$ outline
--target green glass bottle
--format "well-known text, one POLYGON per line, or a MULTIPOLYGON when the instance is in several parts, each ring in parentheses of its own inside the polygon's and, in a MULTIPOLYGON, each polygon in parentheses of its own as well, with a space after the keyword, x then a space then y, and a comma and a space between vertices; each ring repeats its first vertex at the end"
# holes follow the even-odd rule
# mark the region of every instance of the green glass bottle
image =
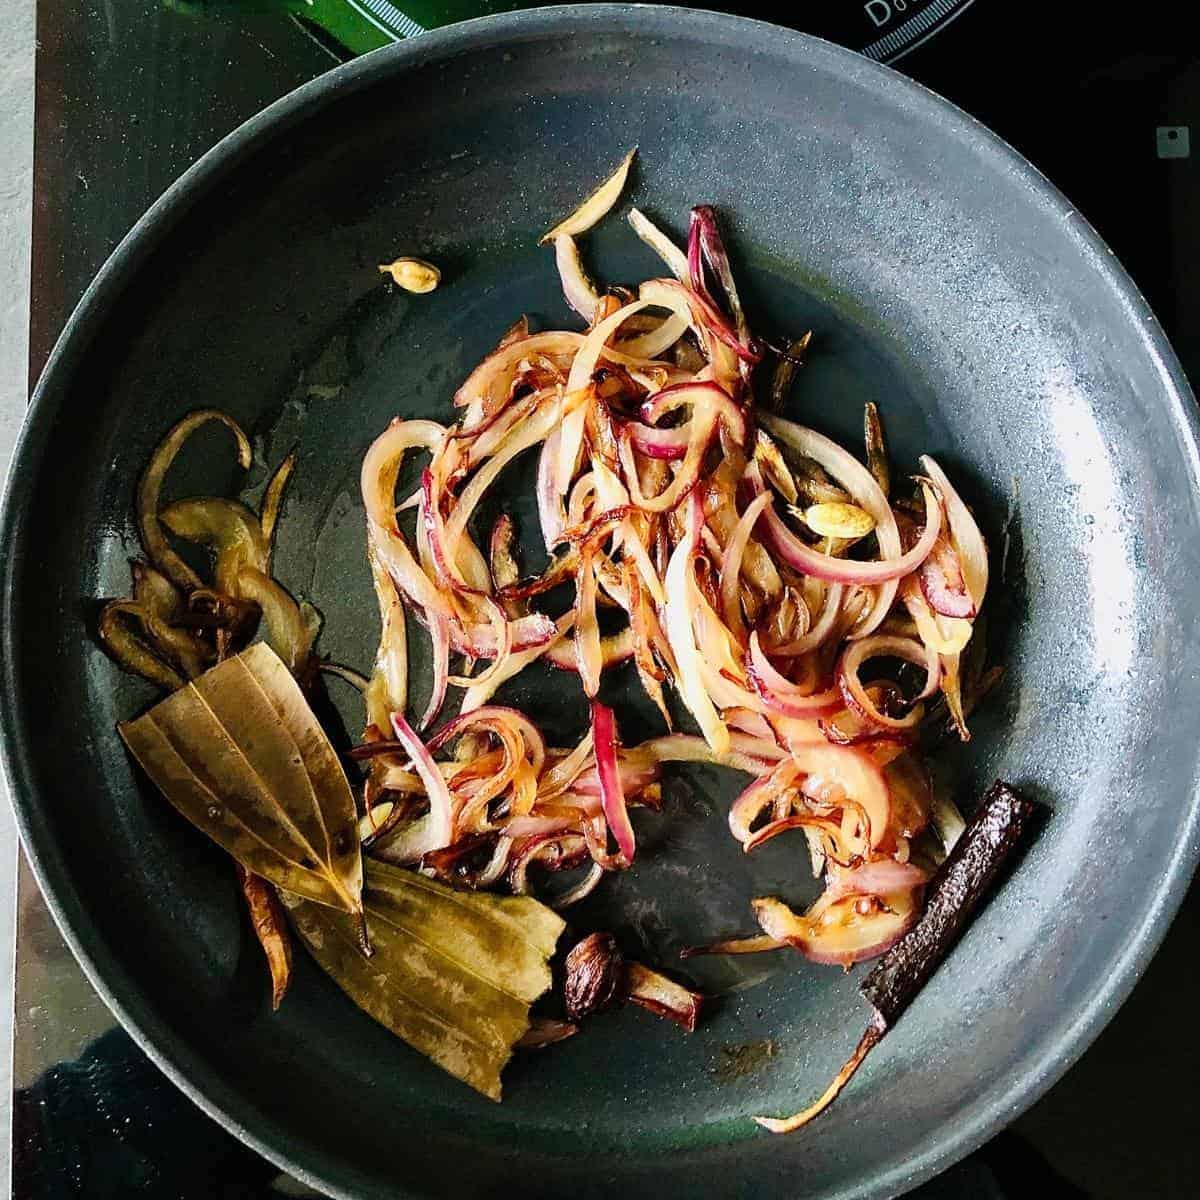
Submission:
POLYGON ((236 11, 285 12, 330 48, 335 44, 343 52, 340 57, 352 57, 439 26, 492 13, 532 6, 537 0, 468 0, 164 0, 167 6, 182 11, 229 15, 236 11))
MULTIPOLYGON (((489 14, 536 6, 549 0, 161 0, 167 7, 195 13, 276 12, 285 13, 335 56, 343 60, 437 27, 489 14)), ((884 62, 893 62, 943 29, 971 5, 972 0, 849 0, 811 0, 783 14, 778 3, 765 0, 703 0, 701 7, 716 7, 748 16, 780 22, 830 40, 884 62)))

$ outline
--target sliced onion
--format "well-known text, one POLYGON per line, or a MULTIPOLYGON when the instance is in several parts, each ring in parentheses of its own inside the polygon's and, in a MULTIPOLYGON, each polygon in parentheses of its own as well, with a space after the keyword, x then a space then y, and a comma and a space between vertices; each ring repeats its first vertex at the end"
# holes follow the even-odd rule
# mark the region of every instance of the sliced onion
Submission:
POLYGON ((788 942, 763 935, 759 935, 718 941, 703 946, 685 947, 680 952, 680 957, 684 959, 702 955, 736 955, 757 953, 781 949, 787 946, 788 942))
POLYGON ((652 970, 637 962, 628 962, 626 969, 626 997, 629 1001, 677 1024, 689 1033, 694 1032, 704 998, 658 972, 652 970))
POLYGON ((772 653, 779 657, 791 657, 807 654, 817 649, 826 643, 835 630, 841 610, 844 589, 841 584, 829 584, 826 589, 825 597, 817 619, 808 632, 791 641, 772 648, 772 653))
POLYGON ((444 703, 449 677, 450 633, 449 621, 437 614, 429 614, 427 623, 431 639, 431 659, 433 674, 430 696, 425 710, 419 722, 419 728, 426 729, 435 720, 444 703))
POLYGON ((389 533, 395 529, 396 484, 405 454, 412 449, 432 450, 442 443, 446 430, 433 421, 415 420, 401 420, 396 418, 372 444, 364 457, 360 473, 360 485, 363 502, 369 518, 383 530, 389 533))
POLYGON ((613 173, 574 210, 571 215, 555 226, 540 239, 539 244, 550 242, 562 235, 576 235, 587 231, 600 221, 617 202, 624 188, 637 147, 628 151, 613 173))
POLYGON ((730 767, 757 776, 771 769, 788 755, 773 739, 760 738, 738 732, 730 732, 730 749, 722 753, 715 752, 703 738, 685 734, 671 734, 643 742, 627 754, 647 757, 652 762, 701 762, 730 767))
POLYGON ((512 651, 515 623, 509 620, 505 611, 500 604, 488 596, 482 596, 477 599, 491 614, 491 624, 496 636, 496 646, 491 664, 477 675, 473 676, 450 675, 448 682, 458 687, 466 688, 485 685, 498 675, 503 669, 506 661, 512 651))
MULTIPOLYGON (((815 461, 843 487, 854 502, 867 511, 873 519, 881 560, 897 559, 901 553, 900 535, 890 503, 869 470, 837 443, 813 430, 760 411, 757 418, 774 437, 798 454, 815 461)), ((878 628, 892 607, 896 594, 895 582, 886 582, 877 587, 873 605, 856 630, 855 636, 865 636, 878 628)))
POLYGON ((577 666, 585 694, 593 698, 598 692, 603 665, 601 643, 596 610, 596 580, 590 555, 585 555, 580 566, 577 587, 575 645, 577 666))
POLYGON ((739 519, 731 537, 726 544, 720 579, 720 592, 723 616, 726 624, 734 635, 740 639, 744 634, 740 594, 742 559, 758 518, 771 500, 770 493, 763 492, 752 500, 739 519))
MULTIPOLYGON (((619 778, 624 792, 633 797, 658 780, 659 772, 656 764, 642 757, 622 752, 618 764, 619 778)), ((602 791, 598 769, 593 764, 580 774, 571 786, 570 797, 577 800, 592 812, 598 811, 594 803, 589 804, 590 798, 600 798, 602 791)))
POLYGON ((568 359, 575 355, 582 344, 584 334, 567 331, 554 331, 515 338, 500 345, 474 369, 455 394, 454 405, 459 408, 478 409, 489 415, 509 393, 512 375, 522 361, 544 355, 551 359, 559 358, 568 359))
POLYGON ((365 694, 367 723, 383 729, 387 727, 390 711, 405 711, 408 700, 408 674, 407 631, 402 603, 394 583, 371 546, 369 538, 368 557, 380 614, 381 632, 371 679, 365 694))
POLYGON ((622 354, 637 358, 654 359, 676 343, 687 331, 689 327, 688 319, 673 312, 656 328, 639 335, 620 341, 619 348, 622 354))
POLYGON ((944 617, 965 619, 974 617, 976 613, 974 602, 967 588, 957 553, 944 529, 918 572, 920 586, 927 601, 934 612, 944 617))
POLYGON ((536 487, 536 493, 539 521, 546 550, 550 552, 558 543, 566 523, 561 492, 557 491, 555 469, 561 443, 561 429, 555 429, 546 439, 539 454, 536 487))
POLYGON ((491 705, 468 712, 463 712, 443 726, 428 739, 427 747, 432 753, 475 726, 494 729, 501 725, 507 726, 515 730, 523 740, 526 753, 535 772, 540 772, 546 756, 545 742, 540 732, 530 719, 518 709, 501 705, 491 705))
POLYGON ((631 508, 627 503, 618 507, 589 515, 587 519, 574 526, 564 530, 560 537, 558 545, 570 544, 590 556, 597 550, 602 542, 612 535, 630 513, 631 508))
POLYGON ((749 433, 745 414, 725 389, 712 382, 674 384, 660 390, 642 403, 640 410, 642 418, 651 425, 656 425, 666 415, 684 406, 713 412, 739 444, 744 444, 749 433))
POLYGON ((579 865, 586 860, 588 849, 587 841, 578 833, 534 836, 518 844, 510 860, 509 882, 513 892, 519 895, 528 894, 530 890, 527 875, 530 866, 537 863, 552 871, 566 869, 579 865))
POLYGON ((698 270, 700 257, 717 278, 734 319, 735 328, 739 341, 748 348, 752 345, 746 321, 728 257, 713 209, 706 204, 692 209, 689 239, 689 271, 693 288, 701 292, 705 291, 702 273, 698 270), (693 264, 692 245, 694 241, 698 248, 697 261, 693 264))
POLYGON ((530 815, 524 815, 512 818, 504 824, 505 835, 514 839, 527 837, 561 833, 572 830, 577 823, 569 817, 549 817, 530 815))
MULTIPOLYGON (((588 386, 607 342, 628 318, 650 306, 648 301, 638 300, 624 306, 615 313, 595 325, 586 335, 572 363, 566 386, 569 394, 581 394, 588 386)), ((576 469, 586 420, 586 405, 581 403, 572 408, 563 418, 557 434, 559 441, 553 475, 555 492, 560 496, 567 492, 576 469)))
POLYGON ((687 256, 677 245, 637 208, 632 208, 628 216, 629 222, 640 239, 648 245, 662 260, 681 283, 688 283, 690 276, 687 256))
POLYGON ((629 629, 633 643, 633 658, 643 690, 659 710, 668 729, 673 725, 662 688, 666 673, 655 657, 655 647, 665 638, 653 609, 648 601, 635 564, 627 559, 622 565, 622 579, 628 598, 629 629))
POLYGON ((882 766, 892 800, 892 823, 894 835, 901 839, 910 839, 920 834, 930 823, 932 804, 932 785, 928 770, 913 752, 899 754, 882 766))
POLYGON ((202 409, 188 414, 175 424, 155 449, 138 483, 136 505, 141 543, 152 564, 187 593, 201 586, 200 579, 169 545, 159 520, 159 504, 162 484, 166 474, 183 444, 200 425, 214 420, 224 424, 236 437, 239 466, 248 470, 252 461, 252 451, 249 440, 239 425, 228 415, 216 409, 202 409))
POLYGON ((653 458, 669 461, 676 461, 683 458, 695 435, 690 423, 675 427, 660 429, 631 420, 623 423, 622 432, 638 452, 653 458))
POLYGON ((790 943, 813 962, 847 967, 882 954, 899 940, 916 923, 920 910, 916 891, 897 891, 880 898, 881 907, 864 914, 857 913, 856 906, 862 897, 850 896, 832 900, 827 892, 801 917, 780 901, 769 898, 759 898, 752 901, 756 917, 767 936, 790 943))
POLYGON ((901 863, 889 858, 880 858, 857 866, 848 870, 834 866, 830 867, 827 892, 834 901, 843 897, 868 895, 881 896, 900 891, 910 891, 927 883, 929 879, 928 873, 912 863, 901 863))
POLYGON ((774 668, 761 647, 756 630, 749 638, 748 675, 755 690, 769 709, 784 716, 802 719, 827 715, 841 707, 841 693, 836 683, 821 691, 809 692, 789 680, 774 668))
POLYGON ((272 545, 285 490, 296 465, 297 454, 294 449, 286 457, 272 476, 265 490, 259 506, 259 518, 263 541, 269 553, 272 545))
POLYGON ((617 761, 615 719, 612 710, 600 702, 593 700, 591 706, 593 743, 600 788, 602 809, 609 828, 621 853, 627 862, 632 862, 635 854, 635 838, 629 818, 617 761))
POLYGON ((913 620, 922 641, 930 651, 943 655, 957 654, 966 646, 971 637, 973 629, 971 620, 939 617, 931 608, 920 581, 914 574, 901 581, 899 592, 900 598, 913 620))
POLYGON ((758 362, 761 356, 752 348, 742 343, 734 329, 711 301, 686 285, 675 280, 650 280, 639 289, 640 298, 678 312, 682 304, 690 311, 692 325, 697 331, 710 336, 708 340, 724 347, 739 359, 751 364, 758 362))
POLYGON ((104 649, 122 669, 143 677, 169 693, 185 686, 187 678, 164 660, 150 642, 135 634, 124 619, 131 619, 147 632, 150 615, 144 605, 129 601, 114 600, 105 604, 99 619, 97 632, 104 649))
POLYGON ((882 712, 868 693, 859 673, 864 663, 876 657, 895 657, 922 667, 927 671, 926 683, 917 699, 928 697, 936 691, 940 676, 938 657, 913 639, 887 635, 875 635, 849 643, 840 660, 837 669, 838 683, 847 705, 863 718, 882 731, 904 731, 916 727, 923 713, 916 707, 904 717, 891 717, 882 712))
MULTIPOLYGON (((446 553, 450 561, 459 565, 457 560, 459 544, 469 542, 464 536, 469 521, 481 499, 503 469, 519 455, 545 439, 559 420, 560 406, 556 400, 542 405, 528 417, 477 471, 460 494, 445 524, 446 553)), ((469 581, 478 588, 488 584, 485 570, 483 578, 469 581)))
POLYGON ((702 671, 703 655, 695 640, 692 625, 692 613, 698 594, 694 573, 694 563, 704 522, 703 505, 697 492, 690 497, 686 533, 674 550, 667 568, 664 589, 666 595, 664 622, 669 644, 677 665, 676 685, 711 749, 718 754, 728 753, 730 746, 729 731, 718 714, 705 686, 702 671))
POLYGON ((653 497, 646 497, 643 492, 629 437, 623 437, 620 442, 621 461, 628 483, 632 503, 644 512, 662 513, 675 508, 691 493, 698 483, 703 462, 717 428, 717 418, 711 410, 696 416, 691 423, 692 435, 674 478, 664 491, 653 497))
POLYGON ((790 816, 773 820, 756 830, 743 844, 744 852, 750 853, 782 833, 797 829, 803 829, 810 839, 810 849, 815 844, 821 856, 822 865, 826 860, 848 862, 859 856, 859 844, 843 830, 841 822, 809 812, 801 812, 790 816))
POLYGON ((538 796, 539 803, 550 800, 558 796, 570 786, 585 768, 592 756, 593 736, 590 730, 573 750, 544 773, 539 781, 538 796))
POLYGON ((777 798, 793 787, 800 772, 796 764, 790 759, 786 759, 774 767, 769 773, 759 776, 736 797, 731 806, 728 816, 729 828, 735 839, 744 846, 753 836, 752 827, 765 810, 774 808, 777 798))
POLYGON ((870 756, 857 748, 831 745, 823 742, 792 748, 792 762, 798 772, 805 776, 803 788, 806 794, 831 806, 839 806, 842 797, 860 808, 869 828, 869 842, 872 847, 878 847, 888 837, 891 815, 890 793, 883 773, 870 756))
POLYGON ((424 785, 430 808, 424 823, 418 845, 409 847, 409 852, 419 855, 450 845, 453 840, 453 802, 446 782, 429 752, 418 736, 408 724, 401 713, 396 712, 391 715, 391 725, 397 739, 403 745, 424 785))
MULTIPOLYGON (((600 657, 601 671, 626 660, 633 656, 633 644, 631 632, 627 627, 618 633, 602 637, 600 641, 600 657)), ((558 669, 578 674, 579 666, 577 656, 573 642, 569 644, 560 639, 545 647, 543 654, 548 664, 558 669)))
POLYGON ((475 684, 465 692, 460 710, 464 713, 472 711, 487 703, 500 686, 542 655, 554 652, 575 623, 572 611, 556 622, 550 622, 550 638, 545 641, 526 646, 519 650, 513 650, 504 661, 504 665, 483 685, 475 684))
POLYGON ((988 557, 986 543, 973 516, 937 462, 927 454, 919 460, 922 468, 933 481, 940 492, 951 534, 968 591, 977 610, 984 602, 988 581, 988 557))
POLYGON ((926 524, 916 544, 898 558, 867 562, 832 557, 810 547, 788 528, 772 507, 764 511, 764 524, 767 538, 788 565, 805 574, 831 582, 867 586, 896 582, 920 566, 926 560, 934 545, 941 527, 941 508, 931 487, 922 483, 926 512, 926 524))
POLYGON ((565 298, 572 309, 590 325, 595 319, 601 300, 584 271, 576 243, 570 234, 562 233, 554 238, 554 243, 556 263, 565 298))
POLYGON ((772 741, 774 737, 774 731, 764 715, 753 709, 734 709, 724 714, 726 722, 731 731, 739 731, 756 738, 772 741))
MULTIPOLYGON (((260 608, 266 632, 266 640, 295 675, 302 676, 308 664, 313 643, 319 631, 319 613, 314 621, 306 618, 305 609, 272 577, 252 566, 242 566, 238 572, 234 586, 234 598, 251 601, 260 608)), ((316 614, 309 605, 309 614, 316 614)))
POLYGON ((593 892, 605 875, 604 869, 597 863, 593 862, 584 877, 576 884, 557 895, 546 899, 546 903, 555 910, 561 910, 571 906, 584 899, 593 892))
POLYGON ((759 467, 766 483, 776 490, 789 504, 797 505, 799 498, 797 487, 792 473, 788 468, 775 444, 762 427, 755 430, 755 440, 753 456, 755 462, 759 467))
POLYGON ((175 536, 209 547, 215 555, 214 576, 217 588, 231 596, 236 592, 236 576, 243 566, 250 566, 269 575, 269 551, 257 515, 244 504, 218 497, 203 497, 177 501, 160 511, 159 520, 175 536))

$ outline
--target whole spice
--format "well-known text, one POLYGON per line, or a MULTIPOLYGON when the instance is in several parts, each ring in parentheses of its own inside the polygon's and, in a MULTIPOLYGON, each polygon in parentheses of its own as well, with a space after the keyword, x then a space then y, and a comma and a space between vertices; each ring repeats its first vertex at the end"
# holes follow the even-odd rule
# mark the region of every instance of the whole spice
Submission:
POLYGON ((832 1104, 874 1046, 878 1044, 911 1003, 960 936, 976 908, 1030 824, 1036 806, 1000 779, 987 792, 979 809, 932 880, 925 912, 912 929, 881 958, 859 987, 874 1011, 853 1053, 818 1100, 806 1109, 787 1118, 754 1117, 755 1121, 773 1133, 789 1133, 807 1124, 832 1104))
POLYGON ((420 259, 408 257, 401 257, 388 264, 380 264, 379 269, 380 273, 389 274, 396 285, 408 292, 419 294, 429 293, 436 289, 440 282, 441 275, 437 267, 420 259))
POLYGON ((615 999, 624 973, 624 960, 613 935, 601 932, 591 934, 578 943, 567 955, 565 965, 564 998, 567 1015, 574 1022, 604 1008, 615 999))

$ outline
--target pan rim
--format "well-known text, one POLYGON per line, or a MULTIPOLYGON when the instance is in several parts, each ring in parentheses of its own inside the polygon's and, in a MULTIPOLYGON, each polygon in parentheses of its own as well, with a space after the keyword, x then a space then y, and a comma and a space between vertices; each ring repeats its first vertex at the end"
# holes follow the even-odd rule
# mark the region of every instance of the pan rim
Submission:
MULTIPOLYGON (((1124 309, 1160 379, 1166 401, 1164 417, 1177 432, 1194 493, 1200 491, 1200 420, 1183 370, 1145 299, 1100 237, 1042 173, 985 126, 927 88, 871 60, 820 39, 749 18, 663 6, 598 4, 534 9, 470 20, 373 52, 303 84, 229 133, 172 184, 120 242, 85 292, 63 328, 36 387, 8 472, 0 521, 0 544, 7 550, 0 564, 0 695, 20 696, 14 653, 16 588, 24 522, 20 483, 41 471, 56 413, 55 399, 95 332, 154 249, 214 186, 268 140, 284 135, 327 104, 413 66, 521 37, 606 30, 644 36, 681 34, 759 49, 769 39, 772 55, 795 61, 820 59, 844 79, 865 81, 938 117, 945 133, 968 139, 995 168, 1019 174, 1031 202, 1072 218, 1068 236, 1124 309)), ((179 1042, 96 934, 36 799, 30 743, 17 704, 0 704, 0 754, 25 852, 55 920, 92 985, 150 1058, 201 1109, 275 1165, 334 1197, 351 1197, 354 1184, 330 1177, 338 1162, 321 1151, 289 1146, 285 1130, 211 1071, 201 1057, 179 1042)), ((926 1180, 975 1149, 1047 1091, 1084 1052, 1126 998, 1160 943, 1181 901, 1200 853, 1200 788, 1180 798, 1181 830, 1146 911, 1112 961, 1104 979, 1064 1032, 1058 1032, 1032 1063, 1015 1069, 969 1124, 934 1131, 910 1156, 828 1194, 831 1200, 895 1194, 926 1180)))

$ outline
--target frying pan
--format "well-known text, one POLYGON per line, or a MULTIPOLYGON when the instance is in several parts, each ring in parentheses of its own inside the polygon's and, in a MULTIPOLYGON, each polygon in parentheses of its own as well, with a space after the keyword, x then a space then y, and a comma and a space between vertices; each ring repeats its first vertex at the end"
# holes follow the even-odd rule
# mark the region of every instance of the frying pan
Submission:
MULTIPOLYGON (((1013 1118, 1068 1067, 1124 999, 1167 926, 1196 860, 1200 632, 1192 583, 1200 574, 1195 413, 1180 367, 1137 290, 1072 205, 1009 148, 952 106, 889 70, 801 34, 731 17, 666 8, 600 6, 539 10, 470 22, 364 58, 305 86, 232 134, 166 193, 119 248, 81 302, 41 379, 8 486, 0 580, 4 751, 24 840, 55 915, 94 984, 149 1053, 205 1110, 274 1161, 334 1196, 651 1195, 890 1197, 945 1167, 1013 1118), (550 326, 569 320, 538 233, 567 211, 635 142, 641 148, 631 197, 678 232, 692 202, 711 201, 726 215, 755 325, 776 335, 815 334, 789 414, 854 444, 866 399, 879 403, 899 470, 933 452, 979 512, 994 555, 989 641, 1009 673, 966 747, 946 747, 938 763, 965 804, 1000 773, 1053 809, 1033 848, 835 1109, 786 1140, 757 1132, 749 1115, 792 1111, 822 1087, 856 1038, 865 1016, 853 978, 782 954, 699 965, 690 978, 717 997, 710 1019, 690 1038, 634 1010, 594 1019, 585 1035, 514 1065, 500 1107, 475 1096, 374 1025, 304 958, 283 1009, 273 1016, 226 861, 137 778, 112 728, 153 698, 95 647, 97 600, 126 591, 134 481, 158 437, 186 410, 217 403, 254 431, 259 462, 243 481, 217 432, 190 445, 170 481, 175 492, 237 493, 296 445, 300 459, 276 560, 282 580, 325 612, 324 653, 363 668, 377 637, 355 480, 362 451, 393 414, 447 417, 451 389, 521 311, 550 326), (444 284, 431 296, 409 297, 383 287, 375 265, 407 252, 437 261, 444 284)), ((573 917, 579 929, 613 927, 628 952, 670 966, 680 945, 748 929, 751 895, 812 896, 801 850, 783 838, 747 859, 725 833, 723 813, 738 777, 690 768, 671 777, 664 815, 641 826, 639 862, 573 917)), ((561 739, 584 721, 577 682, 544 674, 518 681, 512 695, 561 739)), ((592 267, 606 280, 635 282, 655 270, 648 253, 615 216, 585 244, 592 267)), ((651 720, 619 677, 610 686, 628 742, 651 720)))

